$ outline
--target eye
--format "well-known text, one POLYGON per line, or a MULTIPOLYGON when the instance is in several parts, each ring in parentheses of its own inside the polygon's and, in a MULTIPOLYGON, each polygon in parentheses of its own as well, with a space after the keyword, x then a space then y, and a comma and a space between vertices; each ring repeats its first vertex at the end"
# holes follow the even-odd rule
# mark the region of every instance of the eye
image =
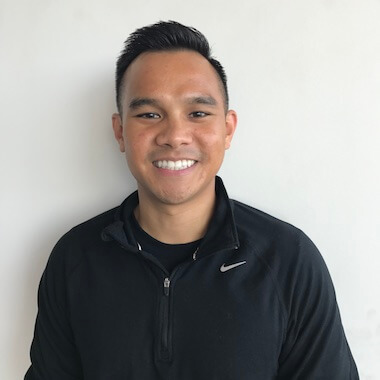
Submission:
POLYGON ((189 114, 190 117, 195 118, 202 118, 207 116, 210 115, 209 113, 201 111, 194 111, 189 114))
POLYGON ((160 118, 160 115, 156 113, 150 112, 146 112, 148 113, 144 113, 136 115, 136 117, 146 119, 156 119, 160 118))

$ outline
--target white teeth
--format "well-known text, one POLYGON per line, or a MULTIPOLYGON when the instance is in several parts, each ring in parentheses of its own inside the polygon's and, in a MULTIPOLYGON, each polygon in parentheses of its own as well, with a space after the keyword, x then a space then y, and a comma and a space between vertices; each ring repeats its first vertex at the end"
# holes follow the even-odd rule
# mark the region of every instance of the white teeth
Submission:
POLYGON ((182 170, 190 167, 194 165, 196 161, 194 160, 181 160, 175 161, 165 160, 155 161, 153 163, 156 167, 165 169, 174 170, 182 170))

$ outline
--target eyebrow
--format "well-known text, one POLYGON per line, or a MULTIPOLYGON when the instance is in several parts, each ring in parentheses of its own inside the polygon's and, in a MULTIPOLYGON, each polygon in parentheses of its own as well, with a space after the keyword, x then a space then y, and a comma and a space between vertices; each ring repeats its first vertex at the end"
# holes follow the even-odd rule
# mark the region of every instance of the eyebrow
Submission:
POLYGON ((130 101, 129 106, 130 109, 134 110, 146 105, 152 105, 157 106, 158 103, 157 100, 156 100, 152 98, 135 98, 130 101))
POLYGON ((189 98, 187 102, 190 104, 203 104, 207 105, 216 106, 217 104, 217 103, 216 99, 211 96, 197 96, 189 98))
MULTIPOLYGON (((156 99, 152 98, 135 98, 130 101, 129 106, 130 109, 135 110, 141 107, 146 105, 157 106, 159 105, 159 103, 156 99)), ((207 105, 214 106, 218 105, 216 99, 211 96, 195 96, 187 99, 186 102, 189 104, 202 104, 207 105)))

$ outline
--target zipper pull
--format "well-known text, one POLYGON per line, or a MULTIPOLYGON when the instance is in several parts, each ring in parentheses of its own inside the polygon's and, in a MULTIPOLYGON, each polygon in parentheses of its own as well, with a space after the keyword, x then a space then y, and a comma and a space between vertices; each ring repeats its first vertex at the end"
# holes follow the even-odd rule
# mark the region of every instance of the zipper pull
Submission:
POLYGON ((164 280, 164 294, 167 296, 169 296, 169 294, 170 280, 167 276, 164 280))
POLYGON ((199 249, 199 245, 194 252, 192 256, 192 259, 195 261, 197 258, 197 254, 199 249))

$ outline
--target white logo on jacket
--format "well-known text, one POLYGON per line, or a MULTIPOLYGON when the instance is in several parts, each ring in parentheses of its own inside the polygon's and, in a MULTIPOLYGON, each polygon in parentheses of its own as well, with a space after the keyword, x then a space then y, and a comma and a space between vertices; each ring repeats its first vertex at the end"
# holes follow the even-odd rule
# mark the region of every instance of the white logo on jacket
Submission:
POLYGON ((241 261, 243 262, 240 262, 226 266, 224 262, 223 264, 220 268, 221 273, 222 272, 225 272, 229 270, 237 267, 246 263, 246 261, 241 261))

